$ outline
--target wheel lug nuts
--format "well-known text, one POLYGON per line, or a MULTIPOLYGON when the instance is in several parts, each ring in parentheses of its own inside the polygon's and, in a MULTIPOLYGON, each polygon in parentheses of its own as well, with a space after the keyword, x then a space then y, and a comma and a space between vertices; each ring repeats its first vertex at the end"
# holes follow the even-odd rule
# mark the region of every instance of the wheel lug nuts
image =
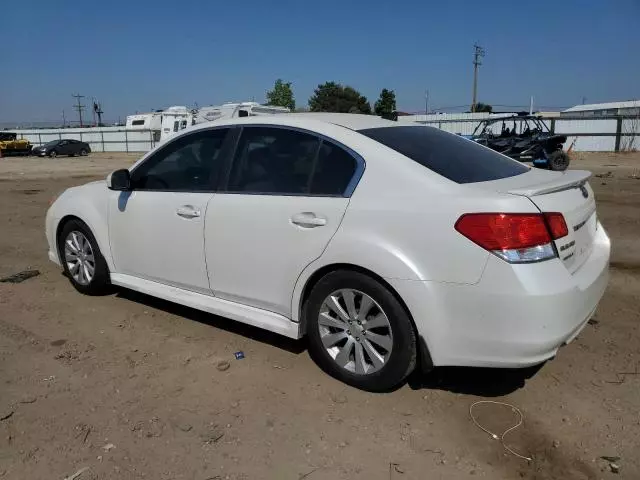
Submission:
POLYGON ((358 341, 359 343, 360 339, 359 337, 358 337, 356 337, 356 341, 358 341))

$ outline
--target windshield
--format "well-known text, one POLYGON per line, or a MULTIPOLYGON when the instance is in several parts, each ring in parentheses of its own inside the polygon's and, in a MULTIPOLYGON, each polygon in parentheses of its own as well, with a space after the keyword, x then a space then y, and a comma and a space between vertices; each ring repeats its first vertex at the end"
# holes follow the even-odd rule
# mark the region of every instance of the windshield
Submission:
POLYGON ((448 179, 461 184, 488 181, 515 176, 529 171, 529 167, 465 138, 430 127, 420 126, 393 126, 361 130, 360 133, 400 153, 448 179))
POLYGON ((55 140, 48 142, 43 145, 43 146, 48 147, 53 146, 59 143, 60 140, 55 140))

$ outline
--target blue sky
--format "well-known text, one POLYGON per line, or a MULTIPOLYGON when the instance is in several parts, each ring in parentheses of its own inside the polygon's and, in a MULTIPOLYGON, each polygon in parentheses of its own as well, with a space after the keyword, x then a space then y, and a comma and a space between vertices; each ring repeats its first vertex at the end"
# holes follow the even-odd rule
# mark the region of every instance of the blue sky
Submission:
POLYGON ((0 122, 59 121, 64 108, 68 118, 74 118, 72 92, 100 99, 108 121, 128 114, 176 105, 204 105, 255 98, 260 102, 277 77, 292 82, 298 105, 305 105, 317 84, 332 80, 353 86, 374 102, 383 87, 396 91, 398 108, 407 111, 424 110, 424 90, 429 88, 431 108, 464 105, 471 102, 473 44, 478 41, 486 50, 479 81, 479 101, 506 106, 527 105, 532 94, 537 105, 545 107, 568 107, 587 99, 587 103, 640 98, 640 2, 636 0, 540 0, 533 2, 464 0, 436 2, 427 1, 325 0, 321 2, 246 0, 236 2, 216 1, 112 0, 103 2, 79 1, 11 1, 2 6, 0 98, 0 122))

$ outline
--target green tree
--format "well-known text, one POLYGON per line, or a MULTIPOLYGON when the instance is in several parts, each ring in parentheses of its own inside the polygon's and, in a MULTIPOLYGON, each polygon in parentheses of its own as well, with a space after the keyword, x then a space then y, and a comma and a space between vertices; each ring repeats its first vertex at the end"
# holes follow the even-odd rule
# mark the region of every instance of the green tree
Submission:
POLYGON ((309 105, 310 111, 317 112, 356 113, 371 114, 371 107, 367 99, 357 91, 349 86, 343 86, 335 82, 327 82, 318 86, 315 90, 313 95, 309 100, 309 105))
POLYGON ((475 107, 475 111, 476 113, 483 112, 491 113, 492 111, 492 106, 488 104, 485 104, 481 102, 478 102, 475 107))
POLYGON ((291 86, 291 82, 285 82, 281 79, 277 79, 272 90, 268 91, 266 95, 267 99, 267 104, 273 106, 279 106, 288 108, 292 111, 295 110, 295 100, 291 86))
POLYGON ((389 90, 385 88, 381 91, 379 99, 375 102, 374 109, 375 114, 384 118, 390 118, 395 110, 396 112, 396 103, 395 94, 393 90, 389 90))

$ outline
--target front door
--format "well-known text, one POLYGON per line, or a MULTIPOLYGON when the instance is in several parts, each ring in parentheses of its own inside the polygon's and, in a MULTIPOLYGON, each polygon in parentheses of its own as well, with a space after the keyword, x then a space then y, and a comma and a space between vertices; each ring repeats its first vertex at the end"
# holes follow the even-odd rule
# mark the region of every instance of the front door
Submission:
POLYGON ((211 294, 204 255, 204 223, 208 204, 214 194, 224 157, 223 148, 228 129, 208 129, 180 136, 165 145, 133 170, 131 174, 133 191, 127 192, 111 192, 109 210, 109 227, 111 251, 117 273, 129 275, 206 294, 211 294))
POLYGON ((57 147, 58 152, 56 152, 60 155, 69 155, 73 153, 71 149, 70 142, 69 140, 62 140, 59 144, 58 149, 57 147))
POLYGON ((338 228, 348 205, 352 180, 361 170, 359 161, 341 147, 314 135, 286 128, 248 126, 243 128, 225 190, 218 193, 211 200, 207 209, 205 227, 206 257, 211 287, 217 297, 261 308, 287 316, 291 316, 291 300, 297 278, 307 265, 319 257, 338 228))

